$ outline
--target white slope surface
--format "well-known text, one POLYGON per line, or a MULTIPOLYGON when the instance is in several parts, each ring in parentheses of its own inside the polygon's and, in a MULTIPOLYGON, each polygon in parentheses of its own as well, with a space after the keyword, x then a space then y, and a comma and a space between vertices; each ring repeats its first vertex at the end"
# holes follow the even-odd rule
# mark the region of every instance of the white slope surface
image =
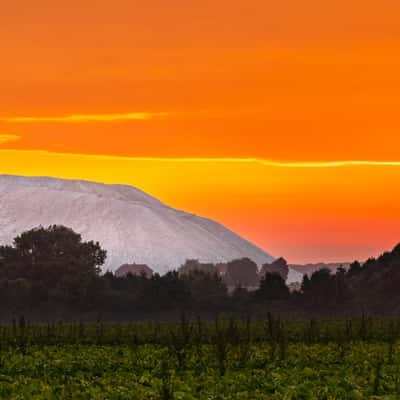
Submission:
POLYGON ((286 280, 286 284, 288 285, 294 283, 301 283, 303 279, 304 274, 301 273, 297 271, 289 266, 289 270, 287 279, 286 280))
POLYGON ((122 264, 127 263, 147 264, 156 272, 161 274, 178 267, 188 259, 198 259, 202 262, 223 262, 242 257, 249 257, 259 265, 274 260, 271 256, 226 228, 219 223, 168 207, 156 199, 133 187, 122 185, 107 185, 93 182, 42 177, 28 177, 0 175, 0 244, 12 244, 12 239, 24 231, 40 225, 46 227, 53 224, 66 225, 82 235, 83 239, 98 241, 108 253, 106 264, 102 269, 114 271, 122 264))

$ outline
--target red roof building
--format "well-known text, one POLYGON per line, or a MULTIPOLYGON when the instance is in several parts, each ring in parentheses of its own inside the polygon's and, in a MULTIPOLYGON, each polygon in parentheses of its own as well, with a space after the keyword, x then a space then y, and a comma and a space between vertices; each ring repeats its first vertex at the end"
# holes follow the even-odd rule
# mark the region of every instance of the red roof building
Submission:
POLYGON ((131 274, 137 276, 144 276, 147 278, 151 278, 153 275, 153 271, 151 268, 144 264, 136 264, 132 263, 134 264, 124 264, 119 267, 115 272, 115 276, 120 277, 124 277, 129 274, 131 274))

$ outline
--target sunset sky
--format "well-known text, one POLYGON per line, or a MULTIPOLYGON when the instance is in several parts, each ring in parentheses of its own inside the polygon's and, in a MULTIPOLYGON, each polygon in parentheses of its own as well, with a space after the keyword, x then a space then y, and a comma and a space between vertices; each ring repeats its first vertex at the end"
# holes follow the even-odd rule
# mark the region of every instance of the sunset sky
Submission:
POLYGON ((0 173, 52 176, 131 184, 142 189, 174 207, 215 219, 257 244, 275 256, 284 256, 290 262, 302 262, 363 260, 390 248, 400 239, 400 0, 278 0, 206 0, 200 1, 162 0, 89 0, 49 1, 14 0, 3 3, 0 15, 0 173))

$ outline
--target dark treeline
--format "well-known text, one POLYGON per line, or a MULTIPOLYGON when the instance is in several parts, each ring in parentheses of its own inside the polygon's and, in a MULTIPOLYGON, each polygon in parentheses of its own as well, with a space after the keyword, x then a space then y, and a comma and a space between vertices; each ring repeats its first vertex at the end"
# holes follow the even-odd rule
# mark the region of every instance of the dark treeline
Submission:
POLYGON ((364 314, 386 316, 398 316, 400 311, 400 245, 376 259, 370 259, 365 263, 354 262, 348 271, 340 268, 334 275, 328 270, 321 270, 304 277, 300 290, 290 292, 282 276, 275 272, 265 272, 258 282, 252 278, 247 282, 239 279, 243 266, 252 269, 256 265, 247 259, 235 260, 228 264, 229 273, 224 276, 215 272, 212 265, 199 264, 199 269, 182 267, 180 271, 173 271, 161 276, 157 274, 151 277, 131 275, 117 277, 111 273, 100 274, 100 268, 106 260, 106 253, 97 242, 83 242, 80 235, 65 227, 52 226, 48 228, 39 228, 26 232, 15 238, 13 246, 0 246, 0 318, 5 320, 22 315, 38 320, 59 319, 106 319, 110 320, 159 319, 177 318, 183 311, 188 315, 213 318, 220 314, 235 315, 250 315, 263 318, 270 312, 290 318, 329 317, 349 317, 364 314), (248 291, 245 286, 253 288, 248 291))

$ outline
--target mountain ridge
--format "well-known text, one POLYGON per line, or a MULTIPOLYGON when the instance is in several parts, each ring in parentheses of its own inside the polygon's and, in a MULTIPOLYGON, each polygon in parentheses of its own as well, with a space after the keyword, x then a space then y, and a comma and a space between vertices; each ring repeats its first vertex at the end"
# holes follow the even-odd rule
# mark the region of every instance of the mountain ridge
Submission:
POLYGON ((129 185, 99 183, 85 180, 64 179, 48 177, 32 177, 13 175, 0 175, 0 244, 10 244, 11 240, 23 231, 41 225, 61 224, 70 227, 82 235, 83 239, 98 241, 108 252, 108 259, 104 269, 114 271, 122 264, 134 262, 147 264, 157 272, 162 273, 177 268, 188 259, 196 258, 204 262, 227 262, 235 258, 248 257, 252 259, 259 265, 272 261, 273 257, 255 245, 241 237, 218 222, 173 208, 141 190, 129 185))

